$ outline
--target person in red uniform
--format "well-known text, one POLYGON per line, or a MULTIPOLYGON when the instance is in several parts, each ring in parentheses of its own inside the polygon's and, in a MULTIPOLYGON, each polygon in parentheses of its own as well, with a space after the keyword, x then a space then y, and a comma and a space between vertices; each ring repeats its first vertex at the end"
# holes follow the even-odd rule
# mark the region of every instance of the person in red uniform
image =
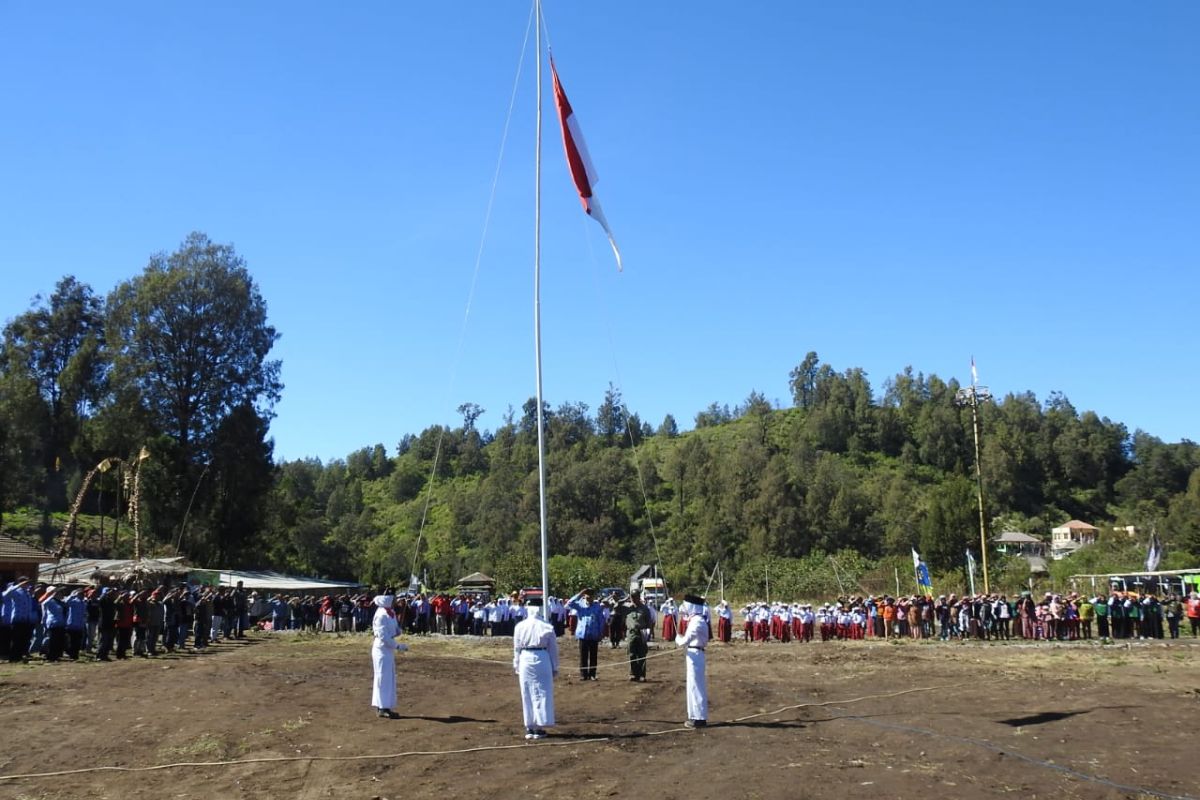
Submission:
POLYGON ((1192 637, 1196 637, 1200 628, 1200 593, 1194 591, 1190 593, 1186 606, 1186 612, 1190 625, 1192 637))
POLYGON ((718 639, 723 643, 730 643, 731 639, 732 619, 732 610, 727 601, 723 600, 718 604, 717 612, 718 620, 718 639))
POLYGON ((660 610, 662 618, 662 636, 664 641, 673 641, 676 637, 677 622, 676 615, 676 608, 673 599, 668 598, 660 610))

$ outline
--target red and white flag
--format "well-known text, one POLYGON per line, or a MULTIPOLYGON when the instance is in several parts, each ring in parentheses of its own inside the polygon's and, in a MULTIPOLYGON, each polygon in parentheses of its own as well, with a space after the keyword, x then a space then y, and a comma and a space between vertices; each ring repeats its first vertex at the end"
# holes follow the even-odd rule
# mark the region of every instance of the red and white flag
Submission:
POLYGON ((971 357, 971 365, 972 381, 973 385, 977 384, 977 371, 973 354, 971 357))
POLYGON ((607 221, 593 192, 598 177, 589 157, 584 139, 557 73, 553 60, 551 58, 551 66, 556 105, 561 126, 565 153, 570 173, 579 194, 584 211, 599 223, 605 232, 617 262, 618 270, 622 269, 621 256, 607 221))

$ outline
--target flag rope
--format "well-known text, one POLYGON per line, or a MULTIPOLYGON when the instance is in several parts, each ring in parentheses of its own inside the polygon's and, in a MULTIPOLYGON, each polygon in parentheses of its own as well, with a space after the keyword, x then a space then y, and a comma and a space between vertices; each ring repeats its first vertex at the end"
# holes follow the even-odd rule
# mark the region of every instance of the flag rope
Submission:
MULTIPOLYGON (((485 211, 465 308, 454 355, 451 361, 446 397, 451 397, 457 382, 458 367, 461 362, 471 313, 478 284, 482 261, 496 199, 499 181, 515 107, 517 95, 533 23, 535 5, 531 10, 519 56, 497 158, 485 211)), ((409 576, 418 575, 419 551, 433 495, 433 491, 447 428, 442 425, 436 442, 434 457, 427 486, 426 501, 423 507, 409 576)))

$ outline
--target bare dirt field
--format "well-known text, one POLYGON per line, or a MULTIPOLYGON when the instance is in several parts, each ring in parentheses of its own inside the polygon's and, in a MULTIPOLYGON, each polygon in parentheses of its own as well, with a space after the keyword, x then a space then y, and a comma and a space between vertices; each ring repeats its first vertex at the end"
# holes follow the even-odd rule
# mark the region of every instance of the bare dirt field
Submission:
POLYGON ((628 683, 623 651, 602 646, 600 680, 582 683, 570 667, 577 658, 573 640, 561 639, 563 669, 556 684, 557 727, 541 742, 525 743, 509 640, 411 638, 411 651, 398 656, 401 719, 380 720, 370 710, 369 638, 254 634, 251 639, 214 646, 209 652, 107 663, 0 665, 0 798, 363 798, 576 798, 641 797, 728 800, 747 798, 1115 798, 1200 797, 1194 726, 1200 706, 1200 646, 1188 638, 1177 644, 968 644, 867 642, 709 646, 710 728, 684 730, 683 656, 672 647, 652 652, 647 683, 628 683), (128 768, 33 776, 100 767, 128 768))

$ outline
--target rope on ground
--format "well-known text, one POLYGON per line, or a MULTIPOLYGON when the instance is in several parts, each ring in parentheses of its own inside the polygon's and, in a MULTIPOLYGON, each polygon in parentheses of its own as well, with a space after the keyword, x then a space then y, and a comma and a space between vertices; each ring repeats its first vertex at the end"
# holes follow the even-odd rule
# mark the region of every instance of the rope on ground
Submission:
MULTIPOLYGON (((563 747, 611 742, 619 736, 603 736, 569 741, 543 741, 537 744, 492 745, 441 751, 411 751, 399 753, 332 756, 307 755, 228 760, 213 762, 185 762, 137 767, 115 766, 102 766, 50 772, 0 775, 0 781, 30 780, 102 772, 144 772, 191 767, 196 768, 237 766, 263 763, 360 761, 422 756, 442 756, 533 747, 563 747)), ((1170 794, 1151 789, 1126 785, 1045 760, 1036 758, 983 740, 943 733, 927 729, 870 719, 854 715, 842 715, 831 719, 858 721, 882 728, 946 739, 978 747, 1081 780, 1127 792, 1169 800, 1196 800, 1194 796, 1170 794)), ((872 700, 890 698, 908 694, 956 688, 971 685, 967 683, 929 687, 916 687, 889 693, 863 696, 846 700, 802 703, 736 718, 729 723, 736 723, 763 716, 769 716, 800 708, 839 706, 872 700)), ((644 732, 639 736, 656 736, 690 730, 685 727, 676 727, 658 731, 644 732)))
POLYGON ((873 699, 886 699, 912 693, 935 691, 946 689, 960 688, 972 685, 967 683, 949 685, 911 688, 890 693, 864 696, 847 700, 836 701, 810 702, 787 706, 770 711, 762 712, 733 719, 729 722, 737 723, 764 716, 771 716, 795 709, 810 707, 821 707, 847 705, 873 699))
MULTIPOLYGON (((168 764, 145 766, 117 766, 111 765, 47 772, 0 775, 0 781, 29 780, 102 772, 147 772, 167 769, 192 767, 197 768, 248 765, 252 764, 325 761, 329 762, 392 759, 414 756, 441 756, 514 749, 535 746, 571 746, 609 742, 617 738, 612 735, 592 738, 563 741, 543 741, 536 745, 526 744, 495 745, 440 751, 413 751, 390 754, 373 754, 330 756, 310 755, 267 757, 206 762, 179 762, 168 764)), ((763 715, 777 713, 806 705, 827 705, 838 702, 846 704, 922 691, 930 691, 947 687, 928 687, 911 689, 888 694, 863 697, 844 701, 831 701, 827 703, 802 704, 740 718, 735 722, 763 715)), ((690 730, 680 726, 662 730, 642 733, 641 736, 655 736, 690 730)))

